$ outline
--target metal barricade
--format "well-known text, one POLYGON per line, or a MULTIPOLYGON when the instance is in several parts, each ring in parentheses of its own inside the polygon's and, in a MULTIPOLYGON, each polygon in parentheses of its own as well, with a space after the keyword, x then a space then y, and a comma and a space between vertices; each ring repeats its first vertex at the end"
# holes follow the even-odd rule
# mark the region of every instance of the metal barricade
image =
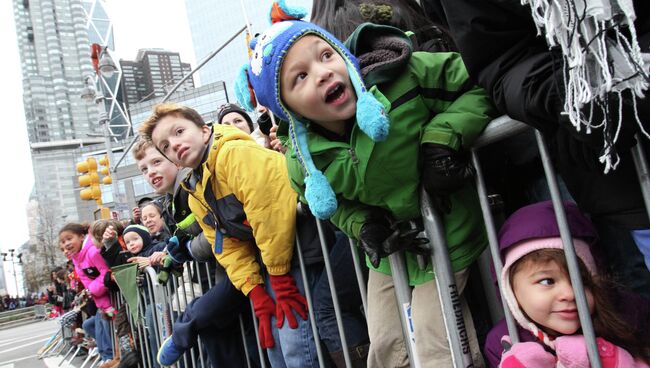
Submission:
MULTIPOLYGON (((435 270, 438 295, 441 304, 444 322, 454 367, 473 367, 472 356, 461 306, 461 294, 457 288, 449 257, 442 220, 432 207, 427 193, 421 191, 421 207, 426 235, 430 240, 432 251, 431 261, 435 270)), ((157 346, 150 346, 141 324, 132 321, 133 334, 137 334, 145 368, 152 367, 151 357, 155 355, 159 345, 173 330, 174 312, 182 312, 183 306, 198 294, 190 284, 191 275, 172 276, 165 288, 158 284, 155 272, 151 267, 145 271, 149 304, 144 303, 148 299, 143 297, 138 307, 143 317, 147 308, 153 309, 153 329, 157 346)), ((586 338, 590 361, 594 367, 600 367, 593 329, 578 269, 578 265, 552 165, 543 138, 539 132, 535 132, 541 158, 551 195, 565 250, 571 281, 574 286, 583 333, 586 338)), ((502 265, 494 220, 491 211, 484 176, 477 150, 482 147, 531 129, 522 123, 503 116, 490 123, 471 150, 471 158, 476 171, 476 183, 480 205, 486 229, 490 255, 497 275, 501 273, 502 265)), ((395 253, 389 257, 396 297, 404 338, 412 367, 420 366, 415 346, 412 324, 410 318, 410 306, 412 289, 409 285, 403 253, 395 253)), ((351 368, 352 363, 347 349, 348 345, 328 251, 322 224, 318 220, 317 227, 323 255, 324 270, 328 278, 345 364, 351 368)), ((301 249, 300 239, 296 238, 296 248, 295 255, 299 261, 306 296, 311 327, 316 343, 318 359, 321 366, 325 366, 327 360, 321 348, 316 320, 313 309, 314 303, 308 281, 306 268, 301 249)), ((647 206, 650 201, 650 174, 642 151, 638 145, 633 153, 647 206)), ((357 281, 361 294, 363 309, 367 314, 366 281, 361 270, 364 266, 358 256, 354 242, 350 240, 357 281)), ((198 347, 187 352, 182 360, 184 367, 207 367, 207 359, 199 341, 198 347)), ((507 306, 504 310, 509 335, 514 343, 518 341, 517 326, 507 306)), ((187 263, 185 269, 190 273, 203 266, 208 273, 207 264, 187 263)), ((261 367, 266 367, 265 353, 257 343, 261 367)), ((240 317, 242 336, 247 356, 253 353, 246 349, 244 327, 240 317)), ((257 338, 258 323, 251 305, 255 334, 257 338)), ((484 272, 482 276, 486 284, 492 278, 484 272)), ((492 296, 490 304, 497 308, 496 296, 492 296)), ((208 281, 209 288, 216 283, 211 277, 208 281)), ((500 313, 492 312, 493 318, 500 313)))

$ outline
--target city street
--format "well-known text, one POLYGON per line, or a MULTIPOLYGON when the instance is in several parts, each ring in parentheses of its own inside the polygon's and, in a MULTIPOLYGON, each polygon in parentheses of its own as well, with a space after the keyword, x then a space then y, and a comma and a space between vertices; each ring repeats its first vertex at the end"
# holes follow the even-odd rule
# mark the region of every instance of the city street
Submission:
POLYGON ((38 322, 4 330, 0 330, 0 368, 22 368, 45 367, 45 363, 37 359, 36 352, 57 329, 59 325, 57 321, 52 320, 48 321, 38 322))

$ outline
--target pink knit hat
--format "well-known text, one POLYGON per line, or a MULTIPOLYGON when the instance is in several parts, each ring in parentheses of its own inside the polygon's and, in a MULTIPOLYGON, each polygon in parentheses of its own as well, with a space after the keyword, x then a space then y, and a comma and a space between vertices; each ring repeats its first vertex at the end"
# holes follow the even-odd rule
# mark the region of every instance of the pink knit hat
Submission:
MULTIPOLYGON (((560 237, 551 237, 549 238, 535 238, 523 241, 508 248, 505 256, 503 268, 501 274, 501 285, 503 289, 503 295, 513 316, 522 327, 528 330, 541 341, 552 348, 554 348, 554 344, 547 334, 540 329, 535 323, 527 318, 521 310, 513 291, 509 275, 511 266, 517 261, 526 255, 542 249, 563 249, 562 241, 560 237)), ((597 267, 588 245, 584 240, 573 238, 573 243, 576 254, 582 261, 585 265, 589 272, 593 275, 597 274, 597 267)))

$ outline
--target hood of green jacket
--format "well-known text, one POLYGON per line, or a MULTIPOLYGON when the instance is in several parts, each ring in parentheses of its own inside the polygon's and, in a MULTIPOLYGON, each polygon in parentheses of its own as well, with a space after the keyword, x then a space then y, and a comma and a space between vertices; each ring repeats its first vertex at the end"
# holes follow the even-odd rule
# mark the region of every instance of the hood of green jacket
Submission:
POLYGON ((362 75, 367 86, 378 85, 393 80, 404 70, 404 66, 408 64, 410 58, 413 51, 413 47, 411 42, 407 35, 400 29, 388 26, 369 23, 363 23, 358 27, 346 41, 345 44, 353 54, 357 56, 362 75))

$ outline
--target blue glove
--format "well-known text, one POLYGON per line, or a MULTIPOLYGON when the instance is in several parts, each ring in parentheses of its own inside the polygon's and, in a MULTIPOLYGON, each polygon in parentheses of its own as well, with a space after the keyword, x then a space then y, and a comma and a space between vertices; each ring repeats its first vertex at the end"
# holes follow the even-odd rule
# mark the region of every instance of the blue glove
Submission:
POLYGON ((168 241, 167 247, 167 251, 172 260, 176 263, 179 264, 193 260, 186 244, 179 244, 179 240, 178 240, 177 236, 172 236, 168 241))

